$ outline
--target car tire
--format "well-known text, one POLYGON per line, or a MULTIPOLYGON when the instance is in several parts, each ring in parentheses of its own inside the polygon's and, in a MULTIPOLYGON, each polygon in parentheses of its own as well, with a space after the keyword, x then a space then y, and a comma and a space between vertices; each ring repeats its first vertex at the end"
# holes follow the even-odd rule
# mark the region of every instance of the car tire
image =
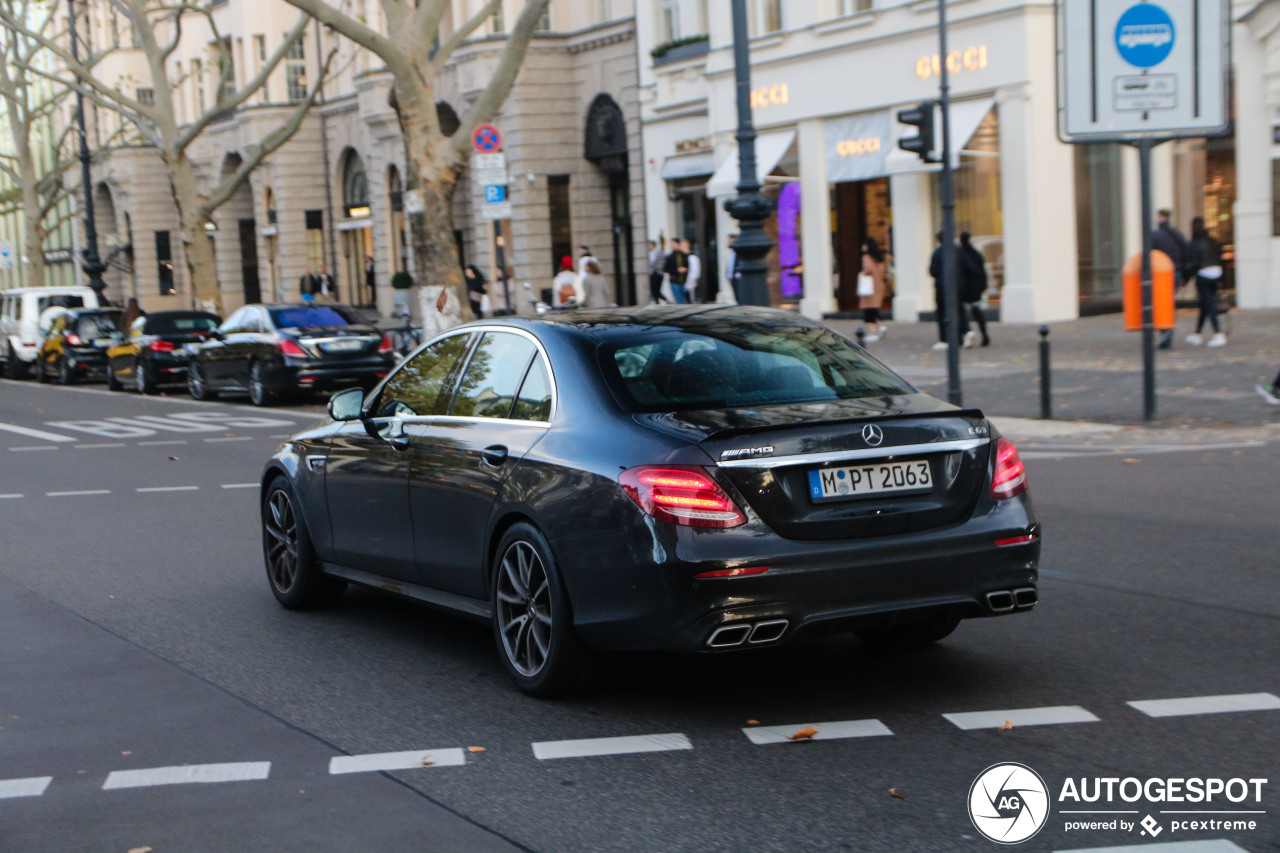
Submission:
POLYGON ((264 407, 272 405, 276 399, 276 395, 268 388, 262 375, 262 366, 260 362, 253 362, 249 369, 249 395, 251 403, 255 406, 264 407))
POLYGON ((57 375, 59 385, 68 386, 75 384, 76 378, 71 369, 65 357, 63 357, 58 360, 57 375))
POLYGON ((890 627, 855 631, 855 635, 863 644, 876 649, 890 651, 902 651, 921 648, 940 641, 952 633, 961 621, 959 616, 947 610, 923 622, 895 625, 890 627))
POLYGON ((138 360, 135 365, 134 384, 138 393, 145 395, 150 395, 156 393, 156 386, 154 378, 151 373, 144 360, 138 360))
POLYGON ((32 377, 37 384, 44 384, 48 379, 45 362, 39 355, 31 364, 31 371, 32 377))
POLYGON ((188 366, 187 375, 187 386, 189 395, 196 401, 206 401, 216 399, 217 392, 209 388, 203 376, 202 369, 194 359, 188 366))
POLYGON ((598 655, 585 646, 574 629, 570 603, 559 575, 556 561, 546 540, 533 525, 522 522, 511 527, 502 538, 496 550, 492 572, 493 633, 500 657, 517 687, 528 695, 545 698, 565 695, 581 689, 592 680, 598 655))
POLYGON ((5 372, 8 378, 17 380, 26 378, 29 372, 29 366, 20 359, 12 343, 9 343, 7 355, 5 372))
POLYGON ((108 389, 112 391, 119 391, 123 390, 123 385, 115 374, 114 369, 109 363, 106 369, 106 384, 108 389))
POLYGON ((306 610, 333 604, 342 597, 347 582, 326 575, 322 572, 311 541, 305 519, 299 509, 299 503, 289 480, 278 476, 268 488, 261 507, 265 568, 273 595, 282 606, 291 610, 306 610))

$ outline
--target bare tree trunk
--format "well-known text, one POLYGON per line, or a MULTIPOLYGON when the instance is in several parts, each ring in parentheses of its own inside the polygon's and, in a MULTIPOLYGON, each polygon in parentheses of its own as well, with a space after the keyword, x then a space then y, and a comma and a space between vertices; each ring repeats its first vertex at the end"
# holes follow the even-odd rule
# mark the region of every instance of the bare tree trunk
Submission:
POLYGON ((184 254, 188 283, 194 302, 201 308, 224 316, 224 308, 216 271, 214 255, 206 230, 204 208, 198 189, 193 166, 184 153, 176 157, 164 156, 171 179, 171 189, 179 217, 179 225, 184 245, 184 254))
POLYGON ((407 186, 422 202, 422 212, 410 214, 408 218, 414 255, 417 284, 432 287, 444 286, 447 297, 441 313, 445 327, 473 319, 464 278, 457 261, 452 212, 452 197, 458 181, 458 169, 438 166, 429 135, 416 130, 420 125, 415 116, 405 114, 402 121, 406 158, 407 186))
POLYGON ((45 278, 44 247, 46 231, 41 213, 44 208, 39 192, 39 180, 26 133, 14 133, 13 138, 18 169, 21 184, 24 212, 24 246, 15 261, 23 270, 24 286, 42 286, 46 284, 45 278), (23 263, 24 256, 28 261, 23 263))

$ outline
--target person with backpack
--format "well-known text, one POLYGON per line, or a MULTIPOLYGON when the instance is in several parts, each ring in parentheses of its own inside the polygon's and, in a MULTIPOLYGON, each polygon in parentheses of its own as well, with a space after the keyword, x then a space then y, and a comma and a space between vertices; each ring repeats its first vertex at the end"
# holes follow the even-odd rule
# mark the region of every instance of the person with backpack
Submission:
MULTIPOLYGON (((960 255, 959 260, 961 288, 960 293, 962 313, 968 312, 976 324, 982 336, 981 346, 986 347, 990 344, 986 321, 980 302, 987 288, 988 280, 985 268, 985 257, 971 244, 971 235, 968 231, 960 233, 960 255)), ((972 348, 976 333, 971 329, 964 334, 964 348, 972 348)))
POLYGON ((1187 342, 1195 347, 1202 343, 1201 332, 1207 319, 1212 326, 1214 334, 1207 344, 1208 347, 1220 347, 1227 343, 1226 336, 1221 332, 1218 313, 1218 285, 1223 273, 1221 262, 1221 246, 1207 231, 1203 217, 1195 217, 1192 222, 1190 239, 1187 249, 1187 269, 1194 275, 1200 311, 1194 333, 1186 337, 1187 342))

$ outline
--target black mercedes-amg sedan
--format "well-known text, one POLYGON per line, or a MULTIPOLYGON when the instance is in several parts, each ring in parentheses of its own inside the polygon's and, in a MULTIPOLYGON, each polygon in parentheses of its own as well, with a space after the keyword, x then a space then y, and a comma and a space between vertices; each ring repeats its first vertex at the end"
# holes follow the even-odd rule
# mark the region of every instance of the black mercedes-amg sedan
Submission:
POLYGON ((291 438, 266 465, 260 489, 265 564, 272 591, 285 608, 305 608, 334 602, 349 582, 376 587, 491 622, 501 658, 520 689, 541 697, 580 687, 605 650, 652 649, 716 653, 770 646, 800 635, 851 631, 868 644, 903 648, 947 637, 961 619, 1024 612, 1035 605, 1040 535, 1017 450, 979 411, 958 408, 923 394, 847 339, 796 314, 765 309, 699 305, 565 312, 478 322, 454 328, 421 346, 369 394, 353 388, 331 398, 328 420, 291 438))

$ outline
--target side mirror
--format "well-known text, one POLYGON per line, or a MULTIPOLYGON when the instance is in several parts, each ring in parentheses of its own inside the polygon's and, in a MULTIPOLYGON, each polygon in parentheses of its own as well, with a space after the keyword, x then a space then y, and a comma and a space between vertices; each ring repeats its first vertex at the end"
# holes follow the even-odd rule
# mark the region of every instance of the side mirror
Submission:
POLYGON ((328 413, 330 418, 336 421, 348 422, 360 419, 365 395, 362 388, 349 388, 334 394, 328 402, 328 413))

